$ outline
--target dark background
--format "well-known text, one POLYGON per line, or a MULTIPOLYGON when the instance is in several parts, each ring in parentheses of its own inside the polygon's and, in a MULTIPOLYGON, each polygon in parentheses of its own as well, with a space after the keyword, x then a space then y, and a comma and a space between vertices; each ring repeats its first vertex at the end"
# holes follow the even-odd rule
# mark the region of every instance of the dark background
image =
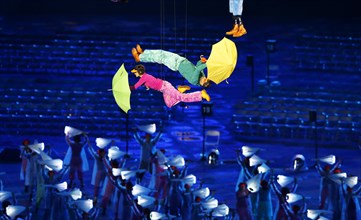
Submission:
MULTIPOLYGON (((161 3, 173 5, 176 1, 176 11, 181 14, 186 9, 188 14, 192 15, 211 16, 223 15, 228 14, 228 1, 222 0, 213 1, 187 0, 131 0, 127 3, 120 2, 115 4, 109 0, 63 0, 59 1, 49 0, 37 0, 33 1, 23 0, 1 0, 0 9, 0 13, 17 14, 36 14, 43 13, 48 14, 58 13, 87 14, 91 13, 102 14, 120 13, 127 14, 150 14, 159 13, 161 3)), ((291 1, 287 0, 244 0, 244 16, 254 15, 304 16, 310 17, 315 16, 344 17, 359 17, 361 6, 359 0, 345 0, 341 1, 331 0, 295 0, 291 1)))

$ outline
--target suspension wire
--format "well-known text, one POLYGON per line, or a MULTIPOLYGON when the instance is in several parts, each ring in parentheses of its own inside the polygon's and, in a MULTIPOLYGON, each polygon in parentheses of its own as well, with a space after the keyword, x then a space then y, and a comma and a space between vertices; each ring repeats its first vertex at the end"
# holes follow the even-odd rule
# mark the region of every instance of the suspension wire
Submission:
POLYGON ((187 30, 188 26, 188 0, 185 0, 185 31, 184 35, 185 33, 184 40, 184 57, 188 58, 187 57, 187 42, 188 28, 187 30))
MULTIPOLYGON (((166 0, 160 0, 160 48, 163 49, 164 49, 164 34, 165 36, 164 23, 165 10, 164 1, 166 0)), ((160 65, 160 78, 163 79, 164 79, 163 69, 163 65, 160 65)))
POLYGON ((173 1, 173 4, 174 8, 173 6, 174 14, 174 49, 176 52, 177 42, 177 20, 176 15, 177 17, 176 12, 176 0, 173 1))

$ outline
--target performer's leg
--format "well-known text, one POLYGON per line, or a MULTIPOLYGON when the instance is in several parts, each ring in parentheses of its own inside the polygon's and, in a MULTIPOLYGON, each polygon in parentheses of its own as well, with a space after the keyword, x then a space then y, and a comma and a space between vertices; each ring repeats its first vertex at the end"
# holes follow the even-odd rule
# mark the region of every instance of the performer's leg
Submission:
POLYGON ((189 93, 182 93, 180 92, 172 86, 169 82, 165 81, 164 81, 162 89, 161 89, 163 94, 164 100, 166 104, 168 107, 173 106, 179 102, 181 101, 184 102, 198 102, 202 101, 203 94, 204 93, 200 91, 189 93))
POLYGON ((75 170, 73 166, 70 166, 69 175, 69 188, 72 188, 73 187, 73 183, 75 176, 75 170))
POLYGON ((184 60, 187 59, 177 54, 163 50, 143 50, 145 51, 141 54, 139 56, 141 62, 155 63, 162 64, 166 66, 170 69, 174 71, 178 71, 179 64, 184 60))

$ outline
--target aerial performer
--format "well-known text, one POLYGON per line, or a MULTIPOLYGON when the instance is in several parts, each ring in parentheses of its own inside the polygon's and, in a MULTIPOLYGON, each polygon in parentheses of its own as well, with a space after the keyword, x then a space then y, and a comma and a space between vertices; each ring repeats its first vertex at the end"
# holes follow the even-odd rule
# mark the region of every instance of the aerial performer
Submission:
POLYGON ((245 29, 242 21, 241 18, 243 10, 243 0, 229 0, 229 10, 234 20, 234 24, 232 30, 226 32, 226 35, 231 35, 234 37, 240 37, 246 34, 247 33, 246 29, 245 29))
POLYGON ((174 106, 180 102, 199 102, 203 99, 210 101, 210 97, 206 91, 207 90, 198 91, 190 93, 183 93, 177 90, 172 84, 167 81, 157 78, 145 72, 145 68, 142 64, 137 64, 131 71, 135 76, 140 78, 134 86, 130 86, 131 90, 136 89, 143 85, 149 89, 152 89, 163 93, 164 103, 165 101, 166 106, 170 108, 174 106))
POLYGON ((211 80, 207 79, 203 71, 208 66, 206 65, 207 59, 201 55, 199 60, 195 65, 186 58, 179 55, 175 53, 159 49, 152 50, 150 49, 143 50, 138 43, 135 48, 132 48, 132 54, 136 62, 153 63, 163 64, 173 71, 178 71, 191 85, 200 86, 207 88, 212 84, 211 80))

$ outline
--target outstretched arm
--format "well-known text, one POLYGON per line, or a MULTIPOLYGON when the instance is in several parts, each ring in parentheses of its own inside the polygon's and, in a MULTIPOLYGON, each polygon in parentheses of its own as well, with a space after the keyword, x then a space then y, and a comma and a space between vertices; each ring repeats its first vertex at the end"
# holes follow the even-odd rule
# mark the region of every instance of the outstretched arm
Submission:
POLYGON ((279 196, 281 196, 282 193, 281 192, 278 187, 275 183, 274 178, 275 180, 275 176, 273 174, 270 178, 270 181, 271 187, 275 193, 279 196))
POLYGON ((143 145, 144 141, 140 136, 138 131, 137 130, 134 134, 134 137, 139 144, 142 145, 143 145))
POLYGON ((98 157, 97 153, 95 151, 89 142, 88 143, 87 148, 89 152, 94 159, 97 159, 98 157))
POLYGON ((293 188, 292 186, 291 192, 294 192, 292 193, 296 192, 296 191, 298 187, 297 179, 298 178, 294 177, 293 188))
POLYGON ((338 160, 333 166, 331 170, 330 168, 330 173, 331 173, 337 168, 338 168, 342 161, 343 160, 338 160))
POLYGON ((65 135, 65 140, 69 146, 70 145, 73 143, 70 139, 69 133, 65 135))
POLYGON ((359 189, 354 190, 354 195, 358 195, 361 194, 361 185, 357 188, 359 189))
POLYGON ((324 176, 325 174, 325 172, 323 168, 321 167, 319 163, 317 163, 315 167, 318 172, 321 176, 324 176))
POLYGON ((161 136, 162 132, 159 131, 155 137, 151 140, 151 142, 153 146, 157 143, 161 136))

